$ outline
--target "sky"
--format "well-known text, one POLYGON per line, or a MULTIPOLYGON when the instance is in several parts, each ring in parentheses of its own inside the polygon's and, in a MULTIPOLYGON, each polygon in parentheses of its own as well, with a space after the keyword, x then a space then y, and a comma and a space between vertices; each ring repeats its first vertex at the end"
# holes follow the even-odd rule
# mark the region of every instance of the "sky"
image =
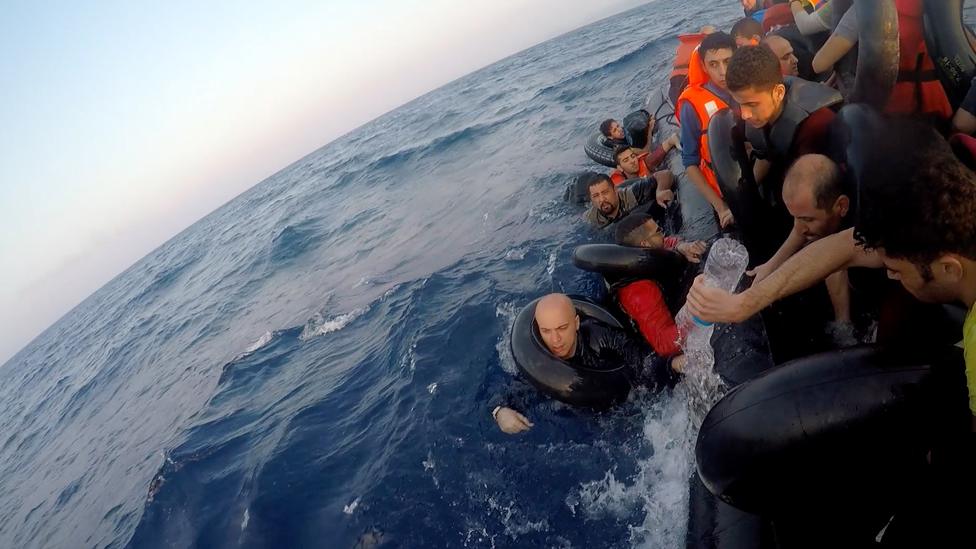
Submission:
POLYGON ((0 19, 0 271, 0 365, 94 291, 186 227, 260 181, 339 136, 412 99, 497 60, 584 25, 641 4, 647 0, 395 0, 240 2, 213 0, 205 2, 41 2, 8 2, 0 19))

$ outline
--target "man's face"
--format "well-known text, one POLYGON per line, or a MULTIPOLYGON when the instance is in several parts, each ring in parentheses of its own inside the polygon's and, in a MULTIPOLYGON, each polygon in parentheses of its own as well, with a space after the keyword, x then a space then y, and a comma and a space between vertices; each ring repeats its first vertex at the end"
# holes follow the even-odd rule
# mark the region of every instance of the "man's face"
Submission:
POLYGON ((785 76, 798 76, 798 60, 789 41, 779 36, 774 35, 767 38, 766 43, 780 61, 781 73, 785 76))
POLYGON ((815 198, 809 186, 804 186, 792 192, 785 192, 783 198, 789 213, 793 216, 795 227, 799 229, 807 244, 824 237, 834 234, 838 231, 847 212, 849 201, 846 196, 839 197, 829 209, 821 209, 817 207, 815 198))
POLYGON ((760 90, 752 86, 735 92, 730 92, 732 96, 740 105, 742 119, 754 127, 761 128, 773 122, 779 116, 785 92, 785 85, 778 84, 771 89, 767 90, 760 90))
POLYGON ((664 232, 656 222, 652 220, 647 220, 644 226, 645 234, 648 235, 642 243, 643 247, 656 249, 664 247, 664 232))
POLYGON ((887 256, 883 249, 879 251, 890 279, 899 281, 907 291, 921 301, 933 303, 949 303, 959 298, 954 286, 955 278, 943 268, 944 257, 932 262, 929 266, 929 273, 924 272, 923 268, 908 260, 887 256))
POLYGON ((575 350, 579 323, 579 319, 573 307, 560 307, 543 310, 537 310, 536 319, 540 334, 547 348, 554 356, 564 359, 570 358, 574 354, 575 350))
POLYGON ((639 170, 639 149, 631 148, 617 156, 618 164, 618 168, 629 178, 638 176, 639 170))
POLYGON ((617 140, 625 140, 625 135, 624 130, 620 123, 615 120, 611 122, 609 130, 611 138, 617 140))
POLYGON ((702 60, 704 68, 710 79, 714 83, 722 89, 727 89, 726 84, 726 74, 729 61, 733 53, 732 49, 722 48, 724 49, 709 50, 705 52, 702 60))
POLYGON ((616 213, 619 205, 619 198, 611 183, 607 179, 589 187, 590 197, 592 204, 598 208, 603 214, 609 217, 613 217, 616 213))

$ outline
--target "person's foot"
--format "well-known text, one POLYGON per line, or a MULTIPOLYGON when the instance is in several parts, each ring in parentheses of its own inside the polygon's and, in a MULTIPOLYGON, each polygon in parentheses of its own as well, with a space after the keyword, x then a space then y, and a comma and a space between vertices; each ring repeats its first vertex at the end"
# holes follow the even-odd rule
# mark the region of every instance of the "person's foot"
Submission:
POLYGON ((849 322, 839 321, 832 321, 827 324, 826 332, 831 338, 834 345, 839 348, 851 347, 859 343, 856 337, 853 324, 849 322))

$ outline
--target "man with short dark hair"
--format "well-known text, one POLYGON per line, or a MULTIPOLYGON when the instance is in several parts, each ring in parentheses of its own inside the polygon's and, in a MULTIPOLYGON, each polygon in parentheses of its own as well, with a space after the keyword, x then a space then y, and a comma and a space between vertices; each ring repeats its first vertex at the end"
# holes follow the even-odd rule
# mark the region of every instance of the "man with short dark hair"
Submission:
POLYGON ((735 23, 732 28, 730 33, 734 40, 737 47, 741 47, 751 45, 758 45, 764 36, 761 23, 750 17, 745 17, 735 23))
POLYGON ((711 167, 711 153, 708 146, 707 130, 709 121, 718 112, 727 108, 738 108, 734 100, 729 94, 726 85, 726 70, 736 46, 731 36, 720 31, 705 37, 699 47, 692 55, 689 66, 689 83, 679 98, 675 111, 681 126, 682 163, 685 167, 687 177, 713 208, 723 229, 733 223, 732 213, 724 200, 715 175, 711 167))
POLYGON ((650 152, 626 145, 618 145, 614 150, 614 156, 617 164, 616 169, 609 174, 614 186, 633 178, 650 176, 653 170, 657 168, 666 157, 668 152, 678 144, 678 134, 673 134, 654 150, 650 152))
POLYGON ((608 176, 601 174, 593 177, 588 185, 591 207, 584 214, 584 219, 596 228, 603 228, 621 219, 639 206, 656 201, 657 205, 665 208, 673 198, 672 186, 673 178, 671 171, 657 171, 649 177, 621 189, 616 189, 608 176))
POLYGON ((764 46, 747 46, 737 50, 729 62, 727 81, 730 93, 740 105, 741 117, 746 123, 746 138, 752 147, 755 159, 754 173, 755 181, 763 187, 776 221, 770 229, 776 238, 784 238, 789 229, 787 215, 781 202, 783 177, 787 168, 799 157, 808 154, 828 154, 829 127, 836 114, 830 108, 839 106, 843 100, 838 91, 825 85, 782 75, 780 62, 770 49, 764 46))

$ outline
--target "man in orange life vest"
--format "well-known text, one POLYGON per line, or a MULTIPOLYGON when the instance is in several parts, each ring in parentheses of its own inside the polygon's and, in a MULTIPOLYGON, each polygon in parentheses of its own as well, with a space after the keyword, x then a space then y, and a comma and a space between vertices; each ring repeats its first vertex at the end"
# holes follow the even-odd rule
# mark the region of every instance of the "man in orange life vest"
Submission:
POLYGON ((726 87, 726 71, 736 45, 730 35, 718 31, 705 37, 698 49, 693 53, 689 68, 689 84, 679 98, 676 111, 681 127, 680 139, 682 150, 682 161, 689 179, 712 206, 723 229, 733 223, 732 213, 723 199, 715 176, 711 168, 711 156, 708 148, 707 129, 711 117, 722 109, 738 107, 726 87))
MULTIPOLYGON (((928 116, 940 122, 948 120, 952 115, 951 105, 938 78, 933 60, 928 54, 924 37, 923 20, 923 0, 894 0, 898 16, 899 44, 899 71, 896 84, 883 111, 890 114, 916 114, 928 116)), ((852 49, 858 40, 857 12, 852 6, 843 16, 830 36, 813 59, 813 69, 819 73, 825 73, 852 49)))
POLYGON ((688 83, 688 73, 690 59, 693 52, 707 35, 716 32, 714 26, 708 25, 702 27, 698 33, 690 34, 683 34, 678 36, 679 44, 676 50, 675 57, 673 64, 673 69, 669 78, 670 85, 669 90, 669 97, 673 105, 677 103, 678 98, 688 83))

